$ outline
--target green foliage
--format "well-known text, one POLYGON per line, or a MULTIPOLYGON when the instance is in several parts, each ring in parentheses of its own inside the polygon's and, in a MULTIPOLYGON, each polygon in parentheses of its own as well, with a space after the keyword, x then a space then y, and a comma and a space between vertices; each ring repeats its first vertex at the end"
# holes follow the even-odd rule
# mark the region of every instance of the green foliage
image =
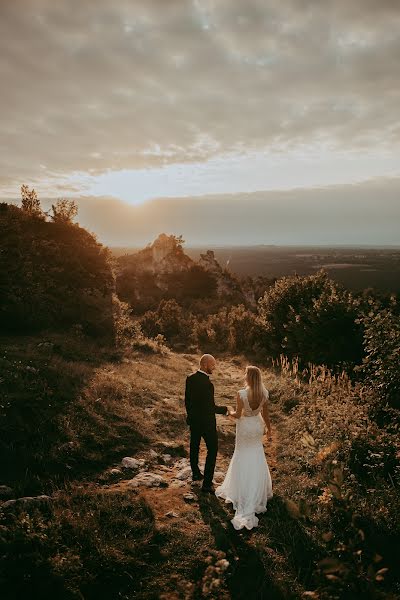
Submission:
POLYGON ((257 345, 260 336, 260 327, 257 315, 247 309, 244 305, 240 305, 222 309, 215 313, 206 315, 196 314, 186 310, 174 300, 162 300, 156 310, 147 311, 139 320, 140 325, 144 335, 150 338, 154 338, 161 334, 172 348, 196 348, 202 351, 227 351, 238 353, 260 350, 257 345))
POLYGON ((151 334, 146 336, 143 331, 141 324, 138 320, 132 317, 132 311, 127 303, 123 303, 116 297, 114 297, 114 315, 115 337, 117 347, 123 350, 139 350, 143 352, 164 354, 168 352, 164 336, 160 333, 159 328, 152 330, 151 334))
POLYGON ((142 331, 148 338, 155 338, 160 335, 164 337, 169 344, 173 347, 182 343, 186 346, 192 332, 192 317, 173 299, 168 300, 162 300, 156 311, 147 311, 139 320, 142 331))
POLYGON ((208 348, 221 351, 230 351, 235 353, 250 352, 256 350, 260 351, 257 345, 261 335, 260 325, 256 314, 247 309, 243 304, 221 309, 220 311, 203 318, 197 317, 194 322, 193 340, 199 348, 208 348))
POLYGON ((78 207, 75 201, 63 198, 56 200, 56 204, 52 204, 52 212, 51 219, 55 222, 72 223, 73 219, 77 216, 78 212, 78 207))
POLYGON ((175 300, 185 308, 190 308, 202 298, 208 298, 208 309, 215 298, 217 284, 214 276, 199 265, 193 265, 189 268, 184 270, 175 270, 161 274, 148 271, 141 271, 132 265, 117 275, 117 291, 120 298, 124 301, 129 303, 136 314, 142 314, 147 311, 156 309, 162 300, 175 300))
POLYGON ((338 365, 353 365, 361 361, 362 353, 362 333, 360 325, 356 321, 359 308, 350 294, 342 290, 322 271, 315 275, 304 277, 297 276, 280 278, 265 293, 259 301, 259 313, 265 331, 264 344, 267 351, 273 356, 283 353, 290 358, 298 356, 303 364, 310 362, 334 367, 338 365))
POLYGON ((42 218, 45 216, 42 210, 39 199, 35 190, 34 189, 30 190, 27 185, 21 185, 21 199, 22 203, 21 206, 23 211, 28 214, 35 217, 42 218))
POLYGON ((61 221, 48 222, 14 206, 3 204, 0 211, 0 234, 1 242, 0 265, 0 328, 9 331, 25 331, 52 328, 64 329, 78 324, 85 333, 113 336, 112 294, 115 285, 107 251, 89 232, 77 225, 61 221))
MULTIPOLYGON (((288 386, 291 377, 294 392, 298 397, 286 420, 286 438, 280 443, 285 444, 285 463, 301 486, 301 498, 295 502, 289 497, 289 513, 311 531, 314 538, 319 540, 320 548, 313 579, 315 591, 307 592, 307 597, 318 599, 339 598, 383 598, 398 586, 396 549, 399 543, 400 531, 397 515, 400 505, 398 490, 400 471, 400 449, 397 423, 380 429, 370 418, 370 403, 374 398, 358 384, 353 384, 345 374, 338 376, 323 367, 310 367, 304 372, 299 371, 296 364, 282 360, 282 373, 288 386)), ((286 398, 279 399, 283 405, 286 398)))
POLYGON ((382 404, 388 404, 395 408, 400 409, 400 371, 399 367, 400 347, 400 317, 395 311, 396 306, 379 310, 372 310, 365 316, 361 320, 365 330, 364 337, 364 344, 365 356, 361 369, 366 381, 375 391, 382 404))

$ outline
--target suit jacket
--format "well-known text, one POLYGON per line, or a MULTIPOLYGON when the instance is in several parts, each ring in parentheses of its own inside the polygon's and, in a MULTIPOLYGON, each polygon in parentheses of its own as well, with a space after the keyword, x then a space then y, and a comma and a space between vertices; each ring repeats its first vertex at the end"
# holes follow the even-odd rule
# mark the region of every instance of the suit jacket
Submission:
POLYGON ((187 377, 185 389, 185 403, 187 415, 186 421, 190 427, 198 427, 204 429, 216 428, 216 419, 215 414, 226 414, 227 410, 227 406, 216 406, 214 399, 214 386, 206 374, 197 371, 187 377))

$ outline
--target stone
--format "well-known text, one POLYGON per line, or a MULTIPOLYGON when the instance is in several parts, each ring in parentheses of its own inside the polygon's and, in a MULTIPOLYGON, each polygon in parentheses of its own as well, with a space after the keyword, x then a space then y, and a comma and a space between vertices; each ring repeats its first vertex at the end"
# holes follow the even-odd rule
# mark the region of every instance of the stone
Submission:
POLYGON ((223 481, 225 477, 225 473, 221 471, 217 471, 214 473, 214 477, 215 481, 221 482, 223 481))
POLYGON ((161 475, 147 472, 138 475, 129 481, 128 485, 132 487, 138 487, 142 486, 147 487, 168 487, 168 483, 166 481, 161 475))
POLYGON ((122 467, 130 469, 138 469, 143 466, 144 466, 145 462, 143 459, 136 459, 132 457, 124 457, 121 462, 122 467))
POLYGON ((172 456, 169 454, 162 454, 161 457, 164 462, 168 464, 172 461, 172 456))
POLYGON ((181 458, 181 459, 176 462, 175 461, 174 467, 180 470, 183 469, 189 465, 189 460, 186 458, 181 458))
POLYGON ((189 493, 187 493, 183 495, 183 498, 185 502, 190 503, 194 502, 196 499, 196 498, 193 494, 189 493))
POLYGON ((172 511, 167 512, 165 515, 166 517, 173 518, 178 518, 179 516, 179 514, 171 510, 172 511))
POLYGON ((192 473, 191 468, 189 465, 178 472, 175 478, 179 480, 186 480, 190 477, 192 473))
POLYGON ((121 469, 117 468, 114 468, 110 469, 109 473, 113 475, 117 475, 122 473, 121 469))
POLYGON ((158 457, 158 455, 156 451, 152 449, 149 452, 149 454, 150 458, 154 458, 153 459, 158 457))
POLYGON ((7 501, 2 504, 2 509, 17 507, 25 507, 29 508, 29 507, 38 505, 38 506, 47 504, 51 501, 51 497, 46 495, 39 495, 41 496, 29 497, 21 497, 16 499, 12 499, 7 501))
POLYGON ((40 343, 36 345, 38 346, 36 347, 44 349, 53 350, 54 348, 54 343, 47 341, 43 342, 40 343))
POLYGON ((173 456, 181 456, 183 457, 187 455, 186 447, 182 444, 181 444, 174 442, 161 442, 160 445, 162 447, 162 451, 166 453, 170 454, 173 456))
POLYGON ((178 488, 187 486, 185 485, 187 484, 183 481, 176 480, 172 480, 171 485, 171 487, 178 488))
POLYGON ((14 495, 13 489, 10 487, 6 485, 0 485, 0 499, 4 499, 6 500, 12 498, 14 495))

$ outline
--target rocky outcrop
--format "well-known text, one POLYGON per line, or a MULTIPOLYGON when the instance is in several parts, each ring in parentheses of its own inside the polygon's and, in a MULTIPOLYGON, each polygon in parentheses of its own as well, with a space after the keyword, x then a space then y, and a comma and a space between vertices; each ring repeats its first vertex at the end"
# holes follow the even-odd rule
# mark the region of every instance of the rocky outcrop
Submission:
POLYGON ((128 485, 131 487, 168 487, 168 483, 161 475, 148 472, 144 472, 146 473, 141 473, 129 481, 128 485))
POLYGON ((226 297, 230 299, 236 299, 237 303, 246 301, 246 297, 240 281, 236 276, 227 269, 222 267, 215 257, 214 251, 209 250, 205 253, 200 255, 199 265, 214 276, 217 284, 217 294, 221 297, 226 297))
POLYGON ((8 500, 1 505, 2 510, 6 509, 17 508, 30 508, 34 507, 39 506, 49 505, 51 501, 51 497, 44 495, 30 497, 22 497, 8 500))
POLYGON ((178 303, 206 297, 225 298, 231 304, 255 305, 254 293, 251 292, 251 285, 246 285, 228 269, 222 267, 216 259, 212 249, 200 255, 200 259, 196 261, 189 257, 183 250, 183 240, 179 237, 161 233, 154 242, 135 254, 118 257, 117 290, 120 299, 131 304, 139 313, 149 309, 156 308, 161 300, 166 297, 176 299, 178 303))
POLYGON ((181 239, 174 236, 161 233, 154 242, 142 250, 132 255, 121 257, 118 262, 122 268, 127 268, 133 271, 137 274, 149 273, 159 275, 185 271, 195 264, 193 260, 184 253, 181 239))

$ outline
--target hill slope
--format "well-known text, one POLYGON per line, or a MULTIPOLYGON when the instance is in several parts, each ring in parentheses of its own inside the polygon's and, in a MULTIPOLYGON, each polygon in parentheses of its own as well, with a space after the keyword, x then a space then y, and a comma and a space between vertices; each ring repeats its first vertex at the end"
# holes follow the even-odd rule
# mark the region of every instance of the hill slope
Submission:
MULTIPOLYGON (((187 472, 188 432, 184 417, 183 388, 186 375, 197 367, 198 356, 186 354, 147 355, 132 353, 121 358, 98 356, 95 363, 87 362, 79 384, 70 390, 69 403, 53 418, 63 435, 60 447, 52 440, 58 466, 64 464, 61 478, 44 471, 36 484, 28 484, 22 493, 46 493, 49 498, 4 503, 1 510, 1 582, 7 598, 121 598, 149 599, 206 598, 310 598, 359 597, 385 597, 385 582, 371 592, 362 578, 355 591, 353 578, 360 574, 333 558, 338 540, 342 539, 342 556, 348 560, 345 539, 353 535, 351 521, 335 505, 335 497, 327 493, 326 475, 322 464, 329 454, 338 459, 337 448, 329 446, 336 424, 321 429, 322 446, 317 438, 301 436, 307 431, 301 416, 292 411, 310 392, 287 376, 264 369, 265 382, 271 393, 272 443, 265 448, 273 480, 274 496, 254 532, 235 532, 228 523, 234 512, 215 497, 203 496, 187 472), (329 561, 319 568, 321 559, 329 561)), ((389 515, 380 514, 378 522, 363 526, 369 550, 379 557, 373 569, 374 576, 382 566, 394 572, 398 531, 388 532, 389 515)), ((217 402, 232 405, 238 388, 242 387, 245 360, 240 357, 221 357, 214 379, 217 402)), ((218 418, 220 447, 216 477, 220 478, 227 467, 234 448, 234 424, 227 417, 218 418)), ((60 357, 56 347, 46 358, 47 367, 58 364, 58 368, 78 376, 78 355, 60 357)), ((342 406, 352 422, 362 417, 347 403, 342 406)), ((319 404, 329 401, 319 388, 312 391, 319 404)), ((356 538, 349 552, 350 559, 363 543, 356 538)), ((17 488, 11 471, 4 483, 17 488)), ((310 408, 308 420, 311 427, 316 414, 310 408)), ((372 514, 380 502, 372 496, 372 514)), ((48 458, 42 454, 44 470, 48 458)))

